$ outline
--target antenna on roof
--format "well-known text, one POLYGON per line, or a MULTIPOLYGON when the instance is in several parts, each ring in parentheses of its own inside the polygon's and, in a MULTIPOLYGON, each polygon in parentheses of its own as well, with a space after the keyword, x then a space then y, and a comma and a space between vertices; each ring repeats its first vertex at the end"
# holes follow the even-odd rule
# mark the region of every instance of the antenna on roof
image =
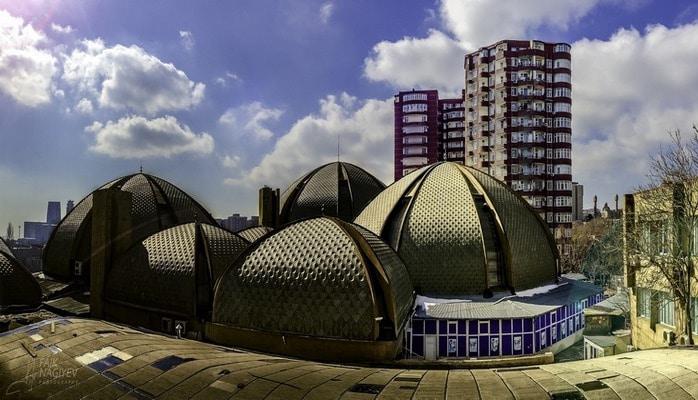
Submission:
POLYGON ((338 131, 337 136, 337 162, 340 162, 340 134, 338 131))
POLYGON ((141 161, 139 169, 140 173, 143 173, 143 168, 142 163, 141 161))

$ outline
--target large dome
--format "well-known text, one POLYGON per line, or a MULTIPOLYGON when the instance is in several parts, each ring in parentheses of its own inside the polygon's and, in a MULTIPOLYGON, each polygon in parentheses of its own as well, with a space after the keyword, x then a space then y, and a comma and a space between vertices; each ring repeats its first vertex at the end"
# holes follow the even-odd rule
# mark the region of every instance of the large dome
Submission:
MULTIPOLYGON (((279 352, 294 354, 293 346, 288 335, 339 340, 375 341, 379 340, 396 341, 400 336, 413 304, 413 290, 405 267, 395 253, 375 235, 358 226, 333 218, 322 217, 295 222, 253 244, 223 275, 216 286, 213 308, 214 340, 222 341, 226 327, 269 334, 287 335, 283 340, 285 346, 274 349, 279 352)), ((282 340, 266 342, 254 333, 233 344, 255 348, 274 347, 282 340)), ((316 351, 306 356, 318 357, 320 352, 316 351)))
POLYGON ((304 218, 324 216, 335 216, 347 221, 352 221, 364 207, 370 201, 385 188, 385 185, 372 175, 361 168, 347 162, 333 162, 317 168, 304 175, 298 179, 282 193, 280 201, 280 223, 283 224, 304 218))
POLYGON ((138 320, 141 325, 160 327, 159 318, 163 315, 184 319, 196 317, 198 313, 207 313, 210 309, 214 284, 224 271, 250 243, 235 234, 214 225, 189 223, 170 228, 152 235, 130 249, 115 262, 108 272, 105 287, 106 315, 111 318, 132 321, 138 320), (107 303, 150 311, 156 321, 141 321, 131 312, 114 312, 114 307, 107 303))
POLYGON ((37 307, 41 302, 41 289, 38 283, 32 274, 23 266, 19 263, 3 240, 0 237, 0 311, 7 309, 17 309, 37 307))
POLYGON ((508 186, 483 172, 454 163, 437 163, 422 168, 400 179, 376 197, 354 221, 380 236, 397 251, 407 267, 416 291, 428 295, 468 295, 487 294, 497 290, 519 290, 531 288, 555 281, 558 275, 556 246, 546 224, 524 199, 513 192, 508 186))
MULTIPOLYGON (((197 221, 215 225, 215 220, 204 208, 184 192, 172 184, 155 176, 140 173, 119 178, 104 185, 98 189, 105 189, 113 187, 132 194, 133 198, 131 210, 131 217, 134 229, 131 233, 132 239, 136 242, 156 232, 179 224, 197 221)), ((68 280, 75 276, 75 263, 83 263, 83 271, 88 267, 91 253, 91 223, 93 195, 89 193, 56 227, 44 250, 44 273, 55 278, 68 280)))

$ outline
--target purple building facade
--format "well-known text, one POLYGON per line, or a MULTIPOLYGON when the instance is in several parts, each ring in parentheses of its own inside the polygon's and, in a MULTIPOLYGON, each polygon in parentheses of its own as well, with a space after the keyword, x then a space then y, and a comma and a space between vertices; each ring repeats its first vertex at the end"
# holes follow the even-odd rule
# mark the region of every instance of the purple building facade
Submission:
POLYGON ((582 339, 585 324, 584 309, 601 301, 603 297, 601 289, 591 284, 567 281, 548 293, 526 297, 506 299, 490 302, 463 301, 438 304, 419 304, 406 329, 405 342, 405 357, 430 360, 442 358, 486 358, 531 355, 548 351, 555 353, 562 351, 582 339))
POLYGON ((463 99, 439 99, 438 90, 413 90, 401 92, 395 95, 394 109, 395 122, 394 141, 394 176, 396 180, 421 167, 442 160, 449 160, 463 162, 463 150, 464 146, 463 135, 463 99))

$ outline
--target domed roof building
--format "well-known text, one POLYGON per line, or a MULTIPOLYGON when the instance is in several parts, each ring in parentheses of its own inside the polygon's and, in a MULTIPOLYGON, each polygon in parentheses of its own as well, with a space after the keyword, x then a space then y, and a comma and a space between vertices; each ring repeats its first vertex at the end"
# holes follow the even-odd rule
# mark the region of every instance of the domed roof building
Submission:
POLYGON ((348 221, 352 221, 364 207, 370 201, 385 188, 385 185, 372 175, 361 168, 346 162, 334 162, 319 167, 300 177, 283 192, 280 198, 280 225, 304 218, 324 216, 333 216, 348 221))
POLYGON ((41 289, 37 281, 34 277, 14 256, 10 249, 0 237, 0 312, 9 309, 20 309, 37 307, 41 302, 41 289))
POLYGON ((373 234, 358 226, 335 218, 322 217, 294 222, 256 242, 227 269, 216 285, 213 306, 212 322, 207 329, 207 338, 216 343, 241 346, 269 352, 308 357, 339 360, 367 360, 392 359, 401 348, 404 326, 409 316, 413 302, 413 291, 407 271, 395 252, 373 234))
POLYGON ((249 227, 241 230, 236 233, 251 243, 254 242, 269 232, 273 231, 273 228, 264 226, 252 226, 254 227, 249 227))
POLYGON ((183 321, 194 337, 201 331, 198 322, 209 317, 213 295, 214 284, 224 271, 249 244, 244 238, 218 227, 206 224, 188 223, 163 230, 150 236, 128 250, 113 263, 106 274, 104 294, 104 316, 109 319, 127 322, 170 333, 175 333, 176 322, 183 321))
POLYGON ((484 295, 488 297, 495 291, 508 290, 515 291, 537 287, 557 281, 558 274, 556 245, 546 224, 524 199, 517 195, 504 183, 480 171, 454 163, 437 163, 422 168, 404 177, 391 185, 366 206, 355 222, 384 239, 401 257, 407 268, 417 293, 436 296, 445 295, 484 295))
MULTIPOLYGON (((172 184, 158 177, 141 173, 122 177, 103 185, 99 189, 117 188, 132 195, 130 216, 132 225, 131 239, 135 242, 163 229, 184 223, 197 221, 209 224, 216 225, 215 220, 205 209, 187 194, 172 184)), ((89 274, 89 266, 91 251, 91 236, 93 192, 80 201, 55 228, 46 246, 43 256, 44 273, 53 278, 61 280, 70 280, 78 276, 85 276, 89 274)))

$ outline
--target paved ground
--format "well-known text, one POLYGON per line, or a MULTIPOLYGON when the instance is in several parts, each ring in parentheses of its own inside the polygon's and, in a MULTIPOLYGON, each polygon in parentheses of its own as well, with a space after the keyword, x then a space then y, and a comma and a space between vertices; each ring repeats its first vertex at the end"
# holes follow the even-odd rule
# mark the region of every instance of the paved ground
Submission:
POLYGON ((515 399, 669 399, 674 400, 698 398, 698 351, 687 349, 667 349, 643 351, 594 360, 544 365, 537 367, 467 370, 429 370, 374 368, 323 364, 240 351, 198 342, 147 334, 114 324, 80 319, 58 319, 28 326, 0 336, 0 398, 51 398, 148 399, 152 398, 195 399, 515 399))

